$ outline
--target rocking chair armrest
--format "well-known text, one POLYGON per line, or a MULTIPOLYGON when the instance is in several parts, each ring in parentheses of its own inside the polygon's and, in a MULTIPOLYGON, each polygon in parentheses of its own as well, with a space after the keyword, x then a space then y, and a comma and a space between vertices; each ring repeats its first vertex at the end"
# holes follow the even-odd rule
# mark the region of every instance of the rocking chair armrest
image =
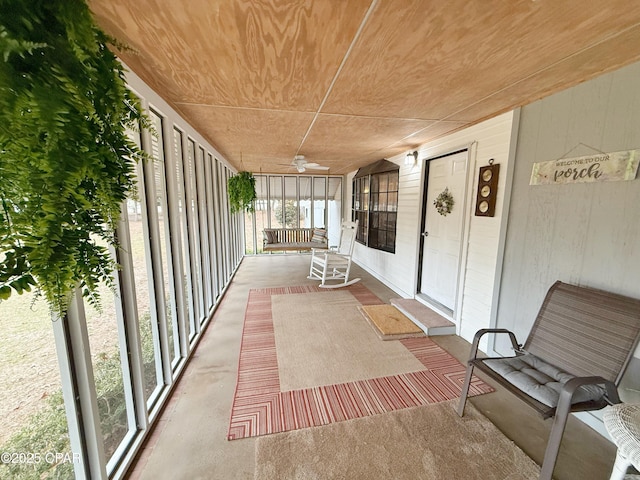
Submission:
POLYGON ((518 343, 514 333, 508 329, 498 328, 490 328, 488 329, 482 329, 478 330, 474 336, 470 356, 470 361, 476 359, 480 341, 483 336, 488 333, 505 333, 509 335, 512 346, 514 350, 517 354, 522 353, 522 345, 518 343))
POLYGON ((342 254, 339 252, 334 250, 322 249, 313 249, 314 256, 315 255, 324 255, 325 257, 326 258, 330 256, 336 256, 349 257, 348 255, 342 254))

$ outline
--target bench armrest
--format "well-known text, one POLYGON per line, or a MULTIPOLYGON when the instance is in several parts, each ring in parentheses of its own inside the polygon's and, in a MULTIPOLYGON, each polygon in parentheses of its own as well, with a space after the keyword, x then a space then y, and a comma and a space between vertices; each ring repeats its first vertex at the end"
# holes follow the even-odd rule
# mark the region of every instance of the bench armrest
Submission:
POLYGON ((585 385, 603 385, 606 390, 607 401, 612 404, 620 403, 620 401, 617 389, 614 383, 599 376, 591 376, 589 377, 575 377, 563 384, 558 401, 558 409, 563 408, 570 408, 574 394, 579 388, 585 385))
POLYGON ((474 336, 469 360, 475 360, 477 357, 478 348, 481 337, 488 333, 501 333, 508 334, 510 338, 511 343, 514 350, 517 354, 523 353, 522 349, 522 345, 518 343, 514 333, 510 330, 499 328, 490 328, 488 329, 482 329, 478 330, 474 336))

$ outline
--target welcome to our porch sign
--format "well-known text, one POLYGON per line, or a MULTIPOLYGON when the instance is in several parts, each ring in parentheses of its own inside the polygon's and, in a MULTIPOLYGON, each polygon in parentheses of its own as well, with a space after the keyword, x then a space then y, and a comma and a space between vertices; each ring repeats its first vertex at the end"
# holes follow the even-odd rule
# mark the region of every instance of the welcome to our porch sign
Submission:
POLYGON ((572 158, 566 158, 550 161, 533 163, 530 185, 564 184, 592 182, 617 181, 633 180, 636 176, 640 159, 640 149, 598 154, 572 158))

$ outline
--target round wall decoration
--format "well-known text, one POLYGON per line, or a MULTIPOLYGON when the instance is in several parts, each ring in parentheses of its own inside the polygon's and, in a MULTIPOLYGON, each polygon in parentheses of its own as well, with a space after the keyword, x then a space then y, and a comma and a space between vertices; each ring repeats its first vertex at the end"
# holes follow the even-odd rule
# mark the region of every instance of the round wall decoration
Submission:
POLYGON ((445 216, 450 213, 455 202, 453 197, 449 191, 448 187, 438 195, 434 201, 434 204, 436 209, 440 215, 445 216))
POLYGON ((494 159, 490 159, 487 166, 480 167, 478 179, 476 206, 475 216, 493 217, 495 213, 499 170, 499 164, 494 164, 494 159))

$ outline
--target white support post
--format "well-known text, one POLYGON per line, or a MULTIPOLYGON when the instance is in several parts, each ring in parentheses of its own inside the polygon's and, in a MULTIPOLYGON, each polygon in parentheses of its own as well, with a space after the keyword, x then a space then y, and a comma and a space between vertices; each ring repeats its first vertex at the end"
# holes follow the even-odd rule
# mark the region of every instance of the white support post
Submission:
MULTIPOLYGON (((172 384, 172 371, 169 351, 175 347, 169 344, 166 307, 162 262, 166 261, 162 256, 161 235, 154 233, 149 235, 149 229, 156 229, 161 227, 156 206, 157 195, 155 182, 151 181, 155 176, 154 160, 140 165, 139 183, 141 203, 146 213, 147 220, 144 224, 145 246, 150 255, 146 255, 147 269, 153 276, 152 282, 148 282, 149 288, 153 298, 149 305, 152 322, 152 334, 155 340, 157 335, 160 348, 154 348, 154 355, 156 375, 160 374, 164 386, 172 384)), ((144 129, 141 133, 141 143, 145 151, 152 155, 151 131, 144 129)), ((143 102, 145 110, 149 109, 147 102, 143 102)), ((140 321, 136 312, 136 318, 140 321)), ((163 131, 157 134, 162 135, 163 131)))
POLYGON ((67 421, 67 427, 69 436, 75 476, 76 480, 84 480, 89 478, 87 474, 87 462, 86 453, 83 449, 82 442, 82 427, 78 420, 80 416, 79 404, 76 403, 75 388, 72 370, 71 347, 69 338, 67 336, 68 330, 66 318, 59 318, 53 317, 52 324, 61 379, 61 385, 67 421))
MULTIPOLYGON (((118 299, 115 303, 116 317, 118 324, 118 349, 122 367, 124 392, 129 430, 144 429, 148 427, 149 421, 146 406, 144 400, 144 373, 135 288, 134 269, 130 251, 131 240, 128 226, 123 213, 120 217, 117 228, 117 237, 120 247, 117 252, 111 248, 111 254, 116 258, 120 268, 116 273, 114 280, 116 289, 120 294, 118 299), (129 353, 123 356, 123 352, 129 353), (129 251, 125 251, 122 246, 129 251)), ((126 200, 122 207, 122 211, 126 213, 126 200)))
POLYGON ((171 237, 171 254, 173 262, 172 280, 175 286, 177 319, 178 331, 173 334, 178 335, 180 346, 180 364, 189 354, 188 333, 188 325, 189 319, 187 311, 187 301, 184 290, 183 279, 188 267, 183 264, 182 248, 188 248, 188 245, 183 245, 183 238, 181 234, 181 219, 179 211, 176 207, 179 203, 178 184, 179 179, 175 168, 181 168, 181 160, 176 154, 175 133, 172 129, 170 134, 165 137, 169 140, 165 149, 165 168, 167 187, 167 202, 169 206, 168 215, 172 231, 177 233, 171 237))
POLYGON ((70 440, 74 461, 74 472, 77 480, 91 479, 96 480, 107 479, 106 463, 102 438, 101 425, 97 401, 84 308, 80 292, 76 291, 65 318, 54 320, 53 327, 60 372, 70 440))

